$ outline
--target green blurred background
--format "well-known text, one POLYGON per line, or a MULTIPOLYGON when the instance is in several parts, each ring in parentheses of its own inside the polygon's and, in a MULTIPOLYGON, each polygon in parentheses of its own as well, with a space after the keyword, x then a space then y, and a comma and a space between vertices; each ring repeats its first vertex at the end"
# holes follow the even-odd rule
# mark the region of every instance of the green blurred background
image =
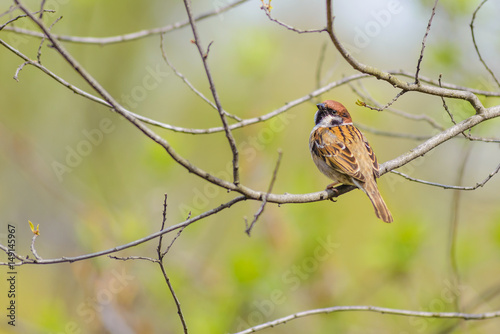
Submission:
MULTIPOLYGON (((165 259, 166 268, 181 304, 190 333, 230 333, 299 311, 341 305, 371 305, 412 310, 482 312, 500 309, 500 217, 498 176, 478 190, 460 193, 457 216, 456 258, 461 280, 456 284, 450 266, 450 224, 454 214, 453 191, 410 182, 392 173, 381 177, 378 185, 396 221, 389 226, 376 218, 368 198, 360 191, 353 191, 334 202, 267 206, 249 238, 245 232, 244 216, 251 220, 261 203, 246 201, 186 228, 165 259)), ((12 79, 22 60, 1 46, 0 51, 0 239, 5 244, 8 223, 16 226, 17 252, 31 255, 29 220, 41 227, 35 248, 44 259, 79 255, 111 248, 156 232, 161 226, 164 193, 168 194, 167 224, 172 225, 224 203, 236 195, 214 187, 177 165, 162 149, 109 109, 72 93, 32 66, 23 67, 17 82, 12 79), (87 152, 63 173, 54 170, 54 163, 64 164, 72 149, 87 152), (94 134, 96 144, 84 146, 89 134, 94 134)), ((174 303, 157 264, 145 261, 119 261, 105 257, 69 264, 18 267, 17 327, 8 326, 2 312, 1 333, 178 333, 182 331, 174 303)), ((208 59, 224 109, 245 119, 265 114, 316 89, 318 60, 326 42, 321 85, 354 73, 331 45, 326 34, 296 34, 269 21, 257 0, 251 0, 236 8, 197 23, 204 46, 213 40, 208 59)), ((318 100, 335 99, 345 104, 358 124, 385 131, 432 136, 436 131, 427 124, 405 119, 388 112, 379 113, 354 105, 358 97, 347 84, 288 111, 284 116, 233 131, 241 153, 241 182, 256 190, 266 191, 280 148, 284 154, 273 192, 306 193, 322 190, 329 182, 309 159, 308 140, 318 100)), ((220 126, 218 114, 187 88, 162 59, 158 34, 135 41, 108 45, 64 43, 68 50, 114 97, 132 111, 168 124, 192 128, 220 126)), ((337 33, 360 61, 384 69, 414 71, 433 1, 334 1, 337 33)), ((47 3, 46 25, 63 16, 52 29, 55 34, 102 37, 118 35, 186 20, 182 1, 51 1, 47 3)), ((478 1, 447 1, 439 4, 427 44, 421 74, 436 79, 441 72, 444 81, 485 90, 497 90, 475 55, 468 25, 478 1)), ((357 312, 312 316, 264 331, 268 333, 494 333, 500 320, 470 322, 414 318, 357 312)), ((466 141, 458 137, 399 170, 412 176, 446 184, 457 184, 464 161, 463 185, 472 185, 484 179, 499 163, 499 144, 466 141)), ((190 135, 155 128, 179 153, 195 165, 223 176, 232 157, 224 134, 190 135)), ((211 92, 188 26, 164 35, 164 45, 171 62, 207 97, 211 92)), ((309 29, 325 27, 324 1, 274 1, 272 15, 298 28, 309 29)), ((487 2, 476 20, 476 38, 486 60, 499 75, 499 3, 487 2)), ((392 106, 409 113, 429 115, 446 128, 451 124, 439 98, 408 92, 392 106)), ((364 131, 382 163, 417 146, 421 141, 383 136, 364 131)), ((46 42, 42 50, 42 64, 69 82, 95 94, 46 42)), ((0 38, 35 60, 39 39, 0 30, 0 38)), ((363 88, 384 105, 399 92, 384 82, 365 78, 363 88)), ((155 257, 157 244, 154 240, 115 255, 155 257)), ((465 102, 446 100, 458 122, 474 112, 465 102)), ((193 1, 194 14, 221 8, 229 1, 193 1)), ((498 136, 499 120, 492 120, 474 129, 475 135, 498 136)), ((5 275, 1 276, 1 310, 7 306, 5 275)), ((482 99, 487 107, 499 104, 499 98, 482 99)), ((36 30, 25 18, 14 25, 36 30)), ((0 13, 7 11, 12 2, 1 0, 0 13)), ((25 1, 31 9, 39 9, 39 1, 25 1)), ((1 24, 18 13, 0 16, 1 24)))

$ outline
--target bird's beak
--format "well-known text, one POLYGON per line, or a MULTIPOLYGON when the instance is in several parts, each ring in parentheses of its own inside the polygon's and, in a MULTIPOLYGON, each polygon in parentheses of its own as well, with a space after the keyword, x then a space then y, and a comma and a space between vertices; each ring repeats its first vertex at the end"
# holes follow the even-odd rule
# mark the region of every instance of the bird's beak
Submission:
POLYGON ((325 104, 323 103, 318 103, 317 105, 318 109, 323 110, 321 109, 325 109, 325 104))

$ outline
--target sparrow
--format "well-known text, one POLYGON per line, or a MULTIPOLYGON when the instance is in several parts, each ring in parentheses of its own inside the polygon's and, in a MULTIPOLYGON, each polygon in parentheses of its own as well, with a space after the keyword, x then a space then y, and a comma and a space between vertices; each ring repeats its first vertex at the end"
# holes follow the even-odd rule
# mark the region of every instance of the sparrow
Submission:
POLYGON ((315 125, 310 135, 309 146, 312 158, 318 169, 334 182, 326 187, 332 189, 338 184, 353 185, 359 188, 368 196, 374 207, 376 216, 387 223, 393 222, 393 218, 377 187, 376 180, 379 176, 379 167, 376 156, 363 134, 353 125, 351 117, 347 110, 341 103, 331 100, 327 100, 322 103, 317 104, 318 109, 315 115, 315 125))

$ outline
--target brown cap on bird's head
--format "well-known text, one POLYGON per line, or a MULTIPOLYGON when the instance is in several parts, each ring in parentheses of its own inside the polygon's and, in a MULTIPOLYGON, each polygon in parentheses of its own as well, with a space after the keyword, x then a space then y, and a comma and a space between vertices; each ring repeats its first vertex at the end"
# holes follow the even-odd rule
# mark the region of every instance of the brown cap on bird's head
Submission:
POLYGON ((339 102, 331 100, 327 100, 322 103, 317 104, 318 110, 322 113, 326 114, 337 115, 341 117, 344 121, 346 123, 352 123, 352 120, 350 115, 345 107, 339 102))

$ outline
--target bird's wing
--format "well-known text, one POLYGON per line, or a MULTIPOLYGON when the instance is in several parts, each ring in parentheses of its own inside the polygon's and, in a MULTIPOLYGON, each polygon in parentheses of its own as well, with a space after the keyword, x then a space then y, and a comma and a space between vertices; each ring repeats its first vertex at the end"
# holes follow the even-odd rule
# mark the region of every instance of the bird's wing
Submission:
POLYGON ((360 134, 362 135, 362 139, 367 152, 372 164, 373 171, 375 178, 379 178, 380 176, 379 169, 379 165, 377 159, 373 150, 364 136, 364 135, 360 134))
MULTIPOLYGON (((325 127, 320 127, 315 130, 312 135, 310 144, 313 151, 319 157, 330 167, 342 173, 350 176, 360 181, 365 182, 366 178, 362 173, 358 161, 350 148, 355 149, 355 145, 361 144, 365 146, 362 134, 353 125, 341 125, 343 126, 325 127)), ((369 145, 365 145, 370 149, 370 157, 376 161, 375 156, 369 145)))

